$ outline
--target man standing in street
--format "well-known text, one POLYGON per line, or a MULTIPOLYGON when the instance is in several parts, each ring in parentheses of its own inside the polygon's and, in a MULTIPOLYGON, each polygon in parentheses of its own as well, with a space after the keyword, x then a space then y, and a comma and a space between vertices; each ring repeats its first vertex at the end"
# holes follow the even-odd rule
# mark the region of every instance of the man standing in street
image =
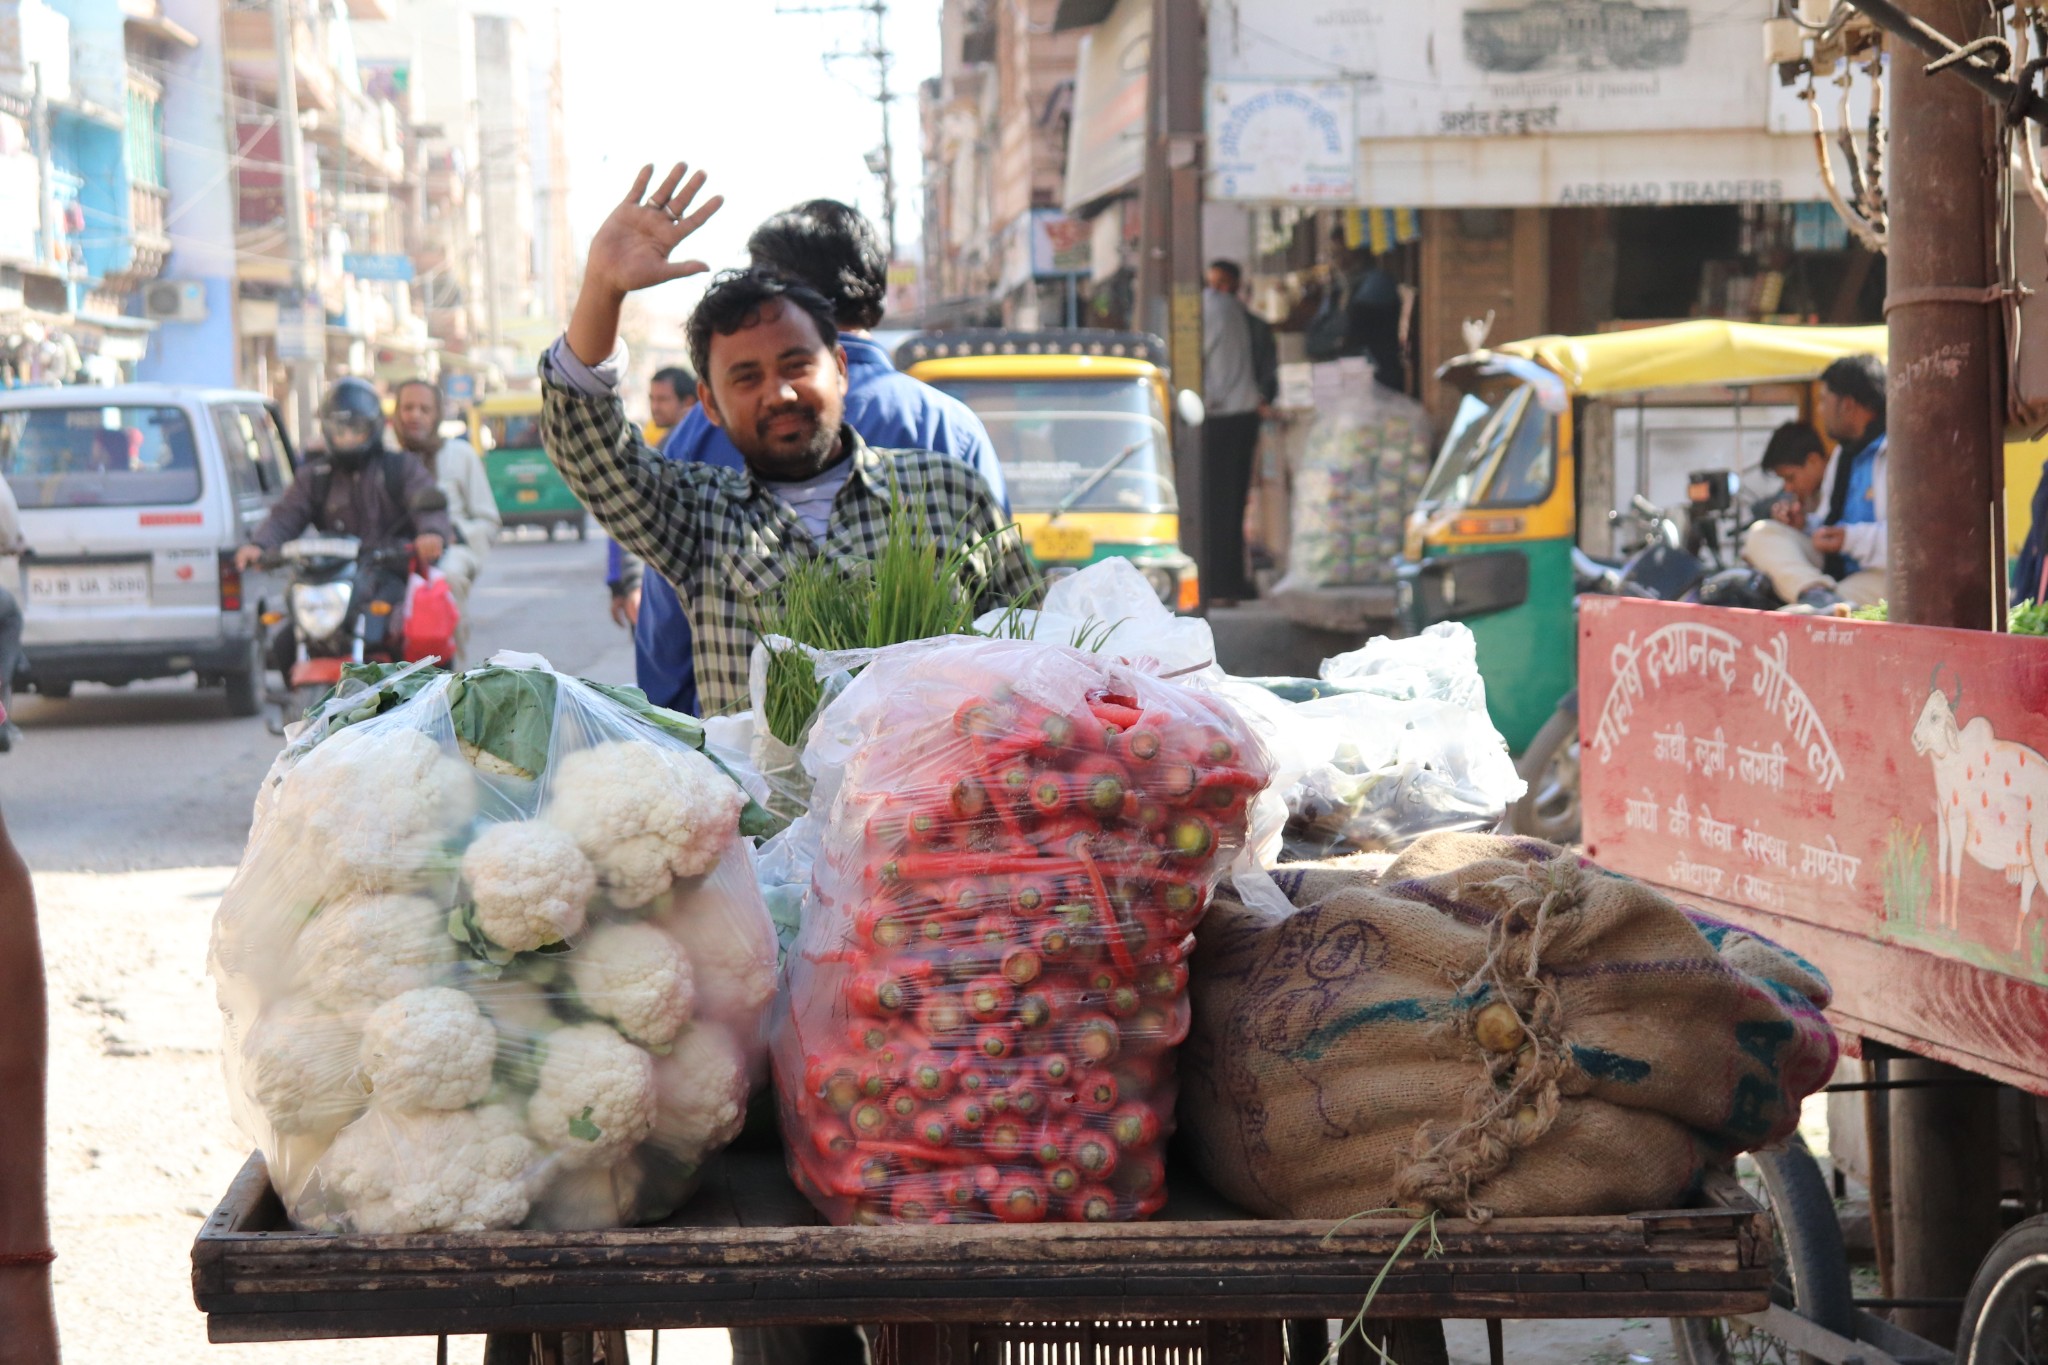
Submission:
POLYGON ((448 580, 461 613, 457 646, 466 645, 468 633, 468 600, 483 561, 502 528, 502 518, 481 459, 466 437, 443 437, 439 431, 445 414, 439 387, 425 378, 402 382, 395 394, 395 424, 401 447, 419 457, 448 500, 448 514, 455 531, 455 541, 446 548, 437 566, 448 580))
POLYGON ((1838 447, 1820 484, 1828 490, 1820 523, 1809 530, 1790 524, 1791 518, 1760 520, 1747 531, 1743 547, 1744 560, 1770 578, 1775 592, 1785 602, 1824 611, 1843 601, 1857 607, 1873 605, 1884 598, 1888 542, 1884 365, 1871 355, 1836 359, 1821 375, 1817 412, 1822 430, 1838 447))
MULTIPOLYGON (((870 335, 884 316, 888 257, 871 223, 855 209, 830 199, 808 201, 767 219, 751 235, 747 248, 754 266, 809 286, 831 304, 848 375, 844 420, 867 442, 879 448, 929 450, 958 459, 980 471, 996 502, 1007 510, 1005 485, 994 448, 979 418, 961 401, 895 369, 891 357, 870 335)), ((641 578, 635 639, 641 689, 659 704, 696 714, 697 700, 692 660, 691 623, 671 586, 655 575, 641 578)), ((740 470, 744 461, 729 435, 701 405, 686 413, 662 450, 664 457, 740 470)))
POLYGON ((662 449, 667 439, 696 405, 698 400, 696 378, 681 366, 668 366, 657 371, 651 378, 648 390, 649 420, 643 427, 644 440, 654 449, 662 449))
POLYGON ((738 471, 661 457, 628 426, 616 394, 619 319, 627 293, 707 270, 702 261, 670 262, 669 254, 721 205, 716 197, 689 211, 705 177, 678 165, 645 201, 653 170, 647 166, 592 240, 583 283, 568 330, 543 358, 543 433, 549 457, 610 534, 675 586, 695 630, 693 666, 704 710, 715 715, 745 705, 755 615, 795 562, 823 555, 843 562, 871 559, 882 545, 892 507, 904 502, 930 525, 942 549, 963 548, 967 565, 959 587, 981 611, 1034 596, 1038 577, 983 479, 961 461, 927 450, 874 448, 845 420, 848 378, 831 304, 807 286, 759 270, 727 273, 714 282, 690 317, 688 337, 707 417, 727 434, 746 464, 738 471))
POLYGON ((1210 606, 1231 606, 1256 594, 1247 576, 1243 529, 1265 401, 1259 385, 1250 315, 1239 297, 1243 274, 1235 261, 1219 260, 1210 263, 1203 299, 1203 394, 1206 411, 1202 443, 1206 470, 1203 524, 1209 560, 1200 566, 1204 596, 1210 606))

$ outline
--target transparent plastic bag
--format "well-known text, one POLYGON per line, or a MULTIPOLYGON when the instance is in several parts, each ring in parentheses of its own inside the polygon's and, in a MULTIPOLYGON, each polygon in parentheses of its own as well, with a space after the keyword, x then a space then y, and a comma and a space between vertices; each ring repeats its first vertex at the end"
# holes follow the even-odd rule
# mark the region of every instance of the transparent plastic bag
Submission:
POLYGON ((1216 879, 1243 844, 1249 799, 1268 781, 1264 748, 1220 699, 1060 645, 954 637, 883 651, 816 722, 804 761, 818 781, 812 812, 785 836, 811 839, 812 882, 773 1033, 777 1094, 792 1177, 833 1222, 1109 1220, 1149 1216, 1164 1200, 1163 1143, 1172 1126, 1175 1048, 1188 1029, 1186 959, 1216 879))
POLYGON ((1275 591, 1375 585, 1390 581, 1402 544, 1406 517, 1424 487, 1434 454, 1429 420, 1423 406, 1405 395, 1361 377, 1345 385, 1332 400, 1321 404, 1292 472, 1290 528, 1287 568, 1275 591))
POLYGON ((1259 849, 1266 862, 1310 861, 1358 853, 1395 852, 1427 832, 1481 832, 1494 828, 1527 788, 1489 716, 1472 633, 1460 623, 1441 623, 1410 639, 1375 638, 1361 649, 1324 661, 1322 685, 1286 680, 1231 679, 1224 692, 1267 737, 1277 763, 1271 791, 1284 799, 1288 817, 1280 839, 1259 849))
POLYGON ((1206 619, 1177 615, 1160 601, 1157 591, 1130 560, 1114 556, 1057 579, 1047 588, 1040 608, 988 612, 975 621, 975 630, 991 637, 1029 639, 1086 648, 1106 657, 1153 661, 1157 675, 1189 681, 1220 680, 1212 631, 1206 619))
POLYGON ((247 849, 215 919, 209 963, 225 1018, 227 1079, 235 1119, 266 1155, 273 1181, 295 1225, 329 1232, 406 1233, 532 1226, 583 1230, 663 1217, 691 1194, 703 1163, 739 1132, 751 1087, 765 1078, 765 1026, 776 983, 774 937, 740 824, 753 810, 738 787, 691 743, 696 724, 541 668, 494 666, 461 676, 408 670, 326 702, 266 776, 247 849))

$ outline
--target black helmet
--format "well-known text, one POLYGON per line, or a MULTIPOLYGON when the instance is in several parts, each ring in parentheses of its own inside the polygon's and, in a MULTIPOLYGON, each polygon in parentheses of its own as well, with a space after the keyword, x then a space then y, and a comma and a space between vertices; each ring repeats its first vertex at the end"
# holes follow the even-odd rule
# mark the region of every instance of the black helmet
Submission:
POLYGON ((320 409, 320 427, 331 459, 343 467, 359 467, 382 446, 385 420, 381 401, 373 385, 365 379, 352 376, 339 379, 330 390, 320 409))
POLYGON ((1769 578, 1757 570, 1746 568, 1735 568, 1717 572, 1706 579, 1698 588, 1697 599, 1700 604, 1713 606, 1745 608, 1756 610, 1773 610, 1783 604, 1772 588, 1769 578))

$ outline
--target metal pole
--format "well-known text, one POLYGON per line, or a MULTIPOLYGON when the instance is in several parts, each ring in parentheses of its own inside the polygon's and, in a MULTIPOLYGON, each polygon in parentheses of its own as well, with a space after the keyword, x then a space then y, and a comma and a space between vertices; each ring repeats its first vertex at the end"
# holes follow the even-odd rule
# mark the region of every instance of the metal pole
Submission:
MULTIPOLYGON (((1147 77, 1145 145, 1140 202, 1140 235, 1135 316, 1137 328, 1166 338, 1170 330, 1169 303, 1170 292, 1169 267, 1171 222, 1170 177, 1167 153, 1167 91, 1169 83, 1168 41, 1171 25, 1167 0, 1153 0, 1147 77)), ((1188 521, 1184 506, 1183 525, 1188 521)))
MULTIPOLYGON (((1156 12, 1164 21, 1164 41, 1151 69, 1156 75, 1164 64, 1163 118, 1166 136, 1164 150, 1168 256, 1163 274, 1170 301, 1168 345, 1174 388, 1203 393, 1202 241, 1204 82, 1206 59, 1202 0, 1155 0, 1156 12)), ((1243 516, 1245 508, 1210 508, 1203 430, 1180 423, 1177 439, 1182 544, 1200 568, 1204 599, 1213 576, 1207 523, 1216 516, 1243 516)), ((1232 565, 1228 577, 1236 580, 1243 571, 1232 565)))
POLYGON ((891 57, 886 41, 885 24, 887 12, 886 0, 874 0, 870 7, 874 20, 874 41, 873 58, 877 66, 878 94, 882 125, 882 187, 886 240, 891 266, 896 262, 898 248, 897 225, 897 192, 893 161, 893 140, 891 124, 891 104, 894 96, 889 84, 891 57))
MULTIPOLYGON (((309 307, 324 308, 312 286, 309 255, 310 231, 304 181, 304 144, 297 93, 291 0, 271 0, 270 8, 277 73, 277 109, 285 209, 286 244, 291 270, 290 298, 301 314, 309 307)), ((286 360, 280 355, 287 372, 296 410, 294 414, 302 449, 313 429, 318 408, 321 367, 318 362, 301 359, 286 360)))
POLYGON ((490 171, 491 160, 490 131, 485 125, 481 100, 473 103, 478 127, 478 186, 482 210, 487 342, 492 352, 491 363, 497 364, 496 352, 500 344, 500 309, 493 210, 490 171))
MULTIPOLYGON (((1890 523, 1888 600, 1892 621, 1988 630, 1995 624, 1992 521, 1995 467, 2002 456, 2003 429, 1992 419, 2002 374, 2004 344, 1997 301, 1985 295, 1995 276, 1987 248, 1987 212, 1996 174, 1992 110, 1954 73, 1924 74, 1917 63, 1903 59, 1892 64, 1892 216, 1886 313, 1890 328, 1888 504, 1899 512, 1890 523)), ((1960 0, 1914 0, 1912 7, 1927 22, 1971 38, 1978 35, 1960 0)))
POLYGON ((31 121, 38 167, 38 224, 40 239, 40 262, 54 270, 58 265, 58 232, 60 221, 55 208, 55 184, 49 113, 43 84, 41 62, 30 63, 32 100, 31 121))
MULTIPOLYGON (((1891 62, 1891 211, 1886 312, 1890 331, 1888 408, 1889 614, 1896 623, 1991 629, 1998 581, 1991 534, 1996 465, 2002 456, 2001 385, 2004 363, 2001 310, 1985 291, 1995 277, 1987 244, 1990 201, 1997 179, 1995 111, 1952 70, 1931 75, 1901 52, 1891 62)), ((1997 1091, 1979 1086, 1899 1089, 1890 1095, 1893 1179, 1892 1295, 1904 1300, 1962 1299, 1981 1258, 2000 1233, 1997 1091)), ((1909 0, 1909 16, 1963 43, 1979 36, 1985 12, 1956 0, 1909 0)), ((1898 1325, 1940 1344, 1952 1343, 1960 1314, 1956 1307, 1918 1306, 1897 1309, 1898 1325)), ((1916 1059, 1893 1062, 1893 1075, 1909 1081, 1962 1077, 1941 1063, 1916 1059)))

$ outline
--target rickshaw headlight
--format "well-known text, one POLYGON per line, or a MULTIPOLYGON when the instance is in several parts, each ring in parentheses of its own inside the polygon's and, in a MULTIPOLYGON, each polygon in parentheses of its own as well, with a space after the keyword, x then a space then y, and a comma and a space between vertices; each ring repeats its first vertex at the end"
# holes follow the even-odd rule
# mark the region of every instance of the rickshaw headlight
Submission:
POLYGON ((1141 565, 1142 574, 1165 606, 1171 610, 1176 604, 1179 593, 1179 576, 1172 567, 1162 564, 1141 565))

